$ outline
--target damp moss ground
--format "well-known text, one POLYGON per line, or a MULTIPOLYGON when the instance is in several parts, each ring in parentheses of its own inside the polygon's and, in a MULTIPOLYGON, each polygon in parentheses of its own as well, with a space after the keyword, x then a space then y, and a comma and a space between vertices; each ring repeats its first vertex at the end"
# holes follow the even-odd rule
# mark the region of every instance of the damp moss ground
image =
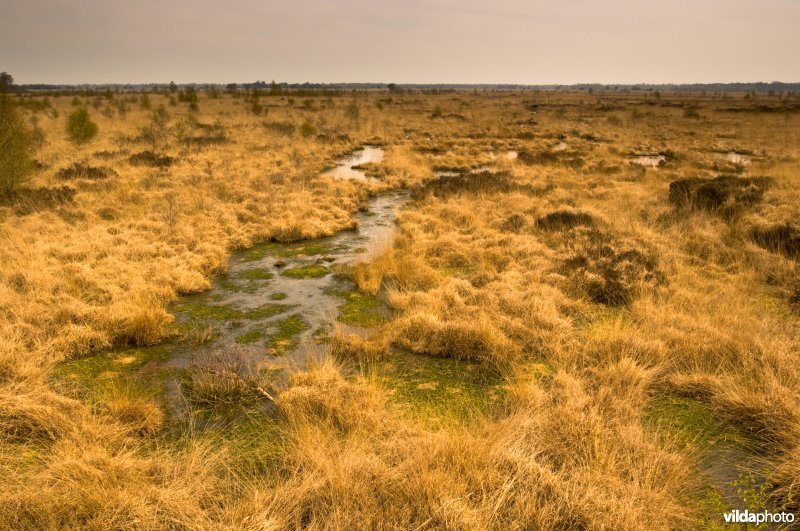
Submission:
POLYGON ((240 335, 235 338, 235 342, 241 344, 246 344, 253 343, 265 337, 265 331, 258 329, 254 329, 246 332, 240 335))
POLYGON ((284 319, 278 322, 276 332, 270 335, 267 343, 268 351, 274 355, 280 354, 295 347, 297 343, 297 336, 304 331, 308 329, 308 323, 299 315, 295 314, 284 319))
POLYGON ((321 243, 302 243, 290 244, 266 243, 254 247, 247 252, 240 260, 244 262, 260 260, 268 256, 283 258, 287 258, 301 256, 316 256, 330 254, 335 254, 346 250, 346 246, 321 243))
POLYGON ((175 371, 167 369, 155 368, 151 371, 145 370, 147 365, 153 363, 155 367, 161 362, 168 360, 174 353, 175 346, 170 345, 160 345, 155 347, 123 349, 99 354, 60 364, 54 371, 53 375, 57 382, 83 398, 95 398, 110 390, 114 386, 126 381, 136 381, 138 385, 159 393, 164 379, 169 377, 175 371))
POLYGON ((254 410, 250 412, 244 411, 235 421, 217 429, 207 429, 201 432, 200 439, 207 442, 214 447, 227 449, 231 458, 229 465, 234 469, 246 476, 261 479, 268 470, 275 465, 284 451, 286 432, 287 428, 279 418, 259 410, 254 410))
POLYGON ((264 268, 254 268, 252 269, 246 270, 236 274, 236 278, 241 278, 249 280, 268 280, 273 278, 274 274, 268 270, 264 268))
POLYGON ((430 429, 435 429, 470 424, 493 415, 504 402, 508 388, 506 380, 493 371, 477 363, 444 358, 435 358, 407 353, 397 353, 378 363, 377 374, 378 383, 389 392, 390 400, 401 409, 430 429))
POLYGON ((338 311, 337 320, 341 322, 352 326, 371 327, 379 326, 387 321, 387 317, 388 309, 385 304, 380 298, 370 295, 354 291, 335 289, 328 289, 326 294, 344 299, 344 303, 338 306, 338 311))
MULTIPOLYGON (((646 409, 644 419, 645 427, 655 432, 666 445, 675 445, 683 451, 688 450, 696 455, 702 468, 707 469, 709 464, 725 461, 726 456, 735 455, 743 457, 761 452, 756 443, 748 438, 738 430, 717 417, 709 406, 701 401, 681 396, 665 395, 652 398, 646 409)), ((733 508, 743 509, 748 505, 742 494, 741 489, 721 472, 698 471, 698 492, 684 501, 698 513, 704 529, 723 529, 720 519, 721 514, 733 508)), ((746 463, 735 461, 732 466, 746 463)), ((713 464, 712 469, 718 468, 713 464)))
POLYGON ((255 268, 232 274, 226 274, 219 277, 215 282, 216 287, 225 291, 234 292, 239 292, 254 293, 264 286, 268 281, 274 277, 274 274, 265 268, 255 268))
POLYGON ((320 278, 326 276, 331 272, 329 268, 316 264, 312 264, 288 269, 281 272, 282 275, 291 278, 299 279, 308 278, 320 278))
POLYGON ((745 445, 750 444, 743 436, 715 416, 713 412, 706 404, 690 398, 669 395, 654 398, 647 407, 645 422, 649 427, 654 428, 683 447, 693 445, 702 450, 707 450, 716 444, 723 443, 731 443, 745 445))
POLYGON ((173 308, 176 314, 179 314, 193 321, 202 320, 250 320, 265 319, 284 312, 292 307, 288 305, 273 303, 269 303, 253 309, 239 309, 229 305, 225 305, 209 304, 199 300, 179 302, 173 308))

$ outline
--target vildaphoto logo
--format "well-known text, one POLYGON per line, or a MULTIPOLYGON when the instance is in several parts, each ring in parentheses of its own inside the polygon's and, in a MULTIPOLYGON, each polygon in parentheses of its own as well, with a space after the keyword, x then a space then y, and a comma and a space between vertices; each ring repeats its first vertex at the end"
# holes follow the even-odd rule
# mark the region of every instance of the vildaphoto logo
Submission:
POLYGON ((758 525, 768 523, 793 523, 795 520, 795 514, 784 512, 771 513, 766 511, 760 512, 751 512, 747 510, 742 511, 738 510, 734 510, 723 514, 724 519, 726 523, 753 523, 758 525))

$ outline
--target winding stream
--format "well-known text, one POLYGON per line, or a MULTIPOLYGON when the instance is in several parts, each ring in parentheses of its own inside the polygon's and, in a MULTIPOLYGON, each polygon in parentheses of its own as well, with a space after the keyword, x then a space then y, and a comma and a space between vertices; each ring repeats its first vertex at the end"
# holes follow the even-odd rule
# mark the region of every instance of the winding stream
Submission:
MULTIPOLYGON (((391 242, 396 212, 409 199, 406 192, 394 192, 371 198, 355 215, 357 228, 339 232, 331 236, 289 244, 266 243, 232 253, 226 274, 214 279, 212 290, 183 297, 171 308, 179 338, 154 347, 115 350, 62 364, 55 373, 64 382, 77 384, 78 391, 117 380, 119 376, 145 381, 147 387, 157 388, 173 411, 183 409, 180 387, 182 376, 198 356, 219 350, 238 349, 259 368, 281 369, 300 364, 321 347, 335 331, 352 332, 378 325, 390 317, 390 312, 381 299, 357 292, 352 282, 336 274, 337 266, 351 265, 391 242)), ((336 178, 366 179, 364 173, 352 166, 382 160, 383 149, 367 146, 341 162, 335 169, 323 174, 336 178)))

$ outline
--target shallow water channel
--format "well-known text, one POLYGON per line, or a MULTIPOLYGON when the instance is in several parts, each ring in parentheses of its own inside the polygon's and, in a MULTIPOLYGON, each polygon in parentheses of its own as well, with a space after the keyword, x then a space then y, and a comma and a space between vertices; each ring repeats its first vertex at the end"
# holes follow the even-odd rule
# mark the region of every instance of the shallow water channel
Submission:
POLYGON ((335 266, 353 264, 371 250, 379 249, 391 241, 396 211, 407 199, 407 195, 396 193, 372 198, 357 215, 358 229, 346 230, 329 237, 289 244, 265 243, 234 254, 230 257, 228 273, 216 280, 212 290, 183 299, 174 308, 179 326, 195 328, 213 327, 215 339, 205 344, 206 349, 237 345, 257 356, 265 353, 269 356, 281 355, 282 359, 294 359, 296 353, 306 351, 329 333, 334 325, 341 327, 355 326, 362 327, 378 324, 388 316, 387 310, 378 299, 354 292, 353 284, 334 275, 335 266))
MULTIPOLYGON (((349 332, 379 325, 389 317, 389 311, 381 299, 357 292, 353 283, 335 274, 336 267, 350 265, 391 242, 396 212, 408 199, 407 193, 395 192, 371 198, 356 214, 357 228, 340 232, 328 237, 287 244, 269 242, 235 252, 230 256, 227 274, 214 279, 212 289, 182 298, 169 309, 174 316, 178 339, 155 347, 108 352, 61 365, 57 372, 68 381, 86 379, 113 380, 122 373, 157 380, 176 391, 179 383, 173 376, 189 367, 195 357, 205 352, 235 348, 262 367, 280 368, 301 364, 304 357, 317 350, 336 329, 349 332)), ((364 173, 352 166, 381 159, 383 149, 366 146, 340 162, 337 167, 326 174, 336 178, 365 179, 364 173)))
POLYGON ((638 155, 631 158, 631 162, 638 165, 646 167, 651 167, 655 168, 659 167, 666 162, 666 157, 663 155, 638 155))
POLYGON ((329 176, 338 179, 344 179, 367 180, 365 173, 359 168, 365 164, 372 163, 376 164, 382 161, 384 154, 384 150, 379 147, 367 145, 355 151, 348 157, 339 161, 335 167, 323 173, 323 176, 329 176))

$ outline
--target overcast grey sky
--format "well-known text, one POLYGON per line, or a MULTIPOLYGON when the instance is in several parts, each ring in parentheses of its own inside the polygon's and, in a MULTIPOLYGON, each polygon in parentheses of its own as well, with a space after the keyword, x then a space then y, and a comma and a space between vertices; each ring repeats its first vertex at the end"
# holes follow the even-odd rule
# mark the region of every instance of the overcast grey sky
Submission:
POLYGON ((800 82, 800 0, 558 0, 405 0, 390 2, 375 0, 228 0, 0 0, 0 69, 12 73, 18 83, 213 82, 271 80, 295 82, 542 83, 566 84, 580 82, 623 83, 770 81, 800 82))

